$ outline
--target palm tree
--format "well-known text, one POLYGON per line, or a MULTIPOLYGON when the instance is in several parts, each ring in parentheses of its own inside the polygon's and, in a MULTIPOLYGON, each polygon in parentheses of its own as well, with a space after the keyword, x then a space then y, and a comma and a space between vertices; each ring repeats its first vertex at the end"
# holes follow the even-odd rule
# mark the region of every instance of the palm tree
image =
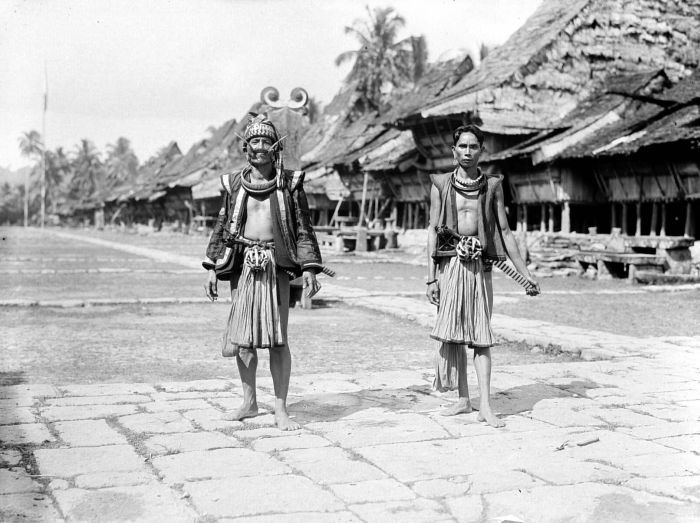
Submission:
POLYGON ((368 20, 356 19, 352 26, 345 27, 345 33, 354 35, 361 44, 361 49, 343 52, 335 60, 337 66, 353 60, 353 66, 347 78, 347 82, 357 82, 357 89, 365 110, 380 109, 384 101, 383 91, 415 82, 419 79, 424 70, 427 57, 427 47, 423 36, 411 37, 396 41, 399 30, 405 26, 405 20, 390 7, 370 10, 367 6, 368 20))
POLYGON ((70 183, 70 198, 79 201, 84 201, 95 195, 102 187, 104 176, 104 171, 99 152, 91 141, 87 139, 81 139, 80 143, 77 147, 74 158, 72 162, 72 167, 74 173, 70 183))
POLYGON ((124 137, 119 137, 115 143, 107 145, 107 157, 105 163, 107 184, 112 187, 131 181, 135 178, 139 164, 138 159, 132 148, 129 140, 124 137))
POLYGON ((46 179, 47 189, 46 193, 51 209, 52 214, 56 214, 56 208, 59 197, 59 193, 62 182, 70 177, 71 171, 71 163, 62 147, 58 147, 55 151, 46 151, 46 179))
MULTIPOLYGON (((19 139, 19 144, 21 155, 31 160, 33 159, 37 161, 37 165, 41 162, 44 148, 40 133, 34 130, 22 133, 19 139)), ((29 174, 25 180, 24 201, 24 226, 28 227, 29 211, 29 174)))

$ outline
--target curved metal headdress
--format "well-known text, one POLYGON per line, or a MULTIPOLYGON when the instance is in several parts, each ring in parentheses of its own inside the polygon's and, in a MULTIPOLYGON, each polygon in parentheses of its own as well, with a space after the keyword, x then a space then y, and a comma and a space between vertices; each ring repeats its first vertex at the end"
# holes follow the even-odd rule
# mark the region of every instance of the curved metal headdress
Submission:
POLYGON ((286 108, 294 110, 299 110, 304 108, 308 102, 309 97, 307 92, 305 89, 298 87, 293 89, 290 94, 290 98, 285 101, 280 101, 279 92, 277 88, 270 86, 265 88, 261 92, 261 101, 265 104, 273 108, 286 108))

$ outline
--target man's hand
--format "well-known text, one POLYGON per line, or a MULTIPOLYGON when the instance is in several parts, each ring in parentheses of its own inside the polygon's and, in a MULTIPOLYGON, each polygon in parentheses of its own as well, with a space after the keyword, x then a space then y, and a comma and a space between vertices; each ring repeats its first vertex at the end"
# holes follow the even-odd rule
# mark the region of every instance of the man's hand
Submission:
POLYGON ((536 296, 540 294, 540 288, 538 282, 531 277, 527 277, 528 282, 530 285, 527 289, 526 291, 527 295, 532 296, 536 296))
POLYGON ((304 295, 310 298, 317 294, 321 287, 320 283, 317 281, 315 273, 311 271, 304 271, 302 275, 302 283, 304 295))
POLYGON ((426 295, 430 303, 436 306, 439 306, 439 297, 440 293, 438 283, 434 282, 427 286, 426 295))
POLYGON ((204 285, 206 295, 211 301, 215 301, 218 297, 217 282, 216 272, 211 268, 208 272, 208 276, 207 281, 204 285))

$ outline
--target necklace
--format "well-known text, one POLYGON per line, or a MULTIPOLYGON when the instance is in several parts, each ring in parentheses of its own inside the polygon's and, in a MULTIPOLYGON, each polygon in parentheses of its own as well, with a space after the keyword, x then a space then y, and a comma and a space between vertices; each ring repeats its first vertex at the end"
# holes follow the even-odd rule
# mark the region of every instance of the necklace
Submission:
POLYGON ((271 180, 265 180, 261 182, 254 182, 250 180, 250 169, 241 172, 241 183, 243 187, 249 194, 262 195, 269 193, 276 187, 277 180, 274 178, 271 180))
POLYGON ((483 173, 480 173, 478 177, 474 180, 470 179, 463 179, 456 177, 456 171, 452 173, 451 182, 455 188, 462 191, 468 191, 468 192, 480 190, 484 186, 486 181, 483 173))

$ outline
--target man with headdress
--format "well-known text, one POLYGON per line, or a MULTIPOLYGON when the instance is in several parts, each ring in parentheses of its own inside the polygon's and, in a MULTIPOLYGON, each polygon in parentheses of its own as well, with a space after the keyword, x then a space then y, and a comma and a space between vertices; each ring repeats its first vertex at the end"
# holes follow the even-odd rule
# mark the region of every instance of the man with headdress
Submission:
POLYGON ((248 164, 241 170, 222 175, 221 181, 225 191, 223 204, 210 239, 203 267, 209 271, 205 291, 211 301, 217 298, 217 280, 230 280, 232 292, 232 305, 223 342, 222 355, 235 358, 241 378, 244 396, 240 409, 227 415, 226 419, 239 420, 258 415, 256 392, 257 349, 270 349, 270 367, 275 393, 275 421, 280 430, 296 430, 300 426, 290 419, 286 405, 291 369, 291 356, 287 342, 287 327, 290 302, 290 280, 302 276, 303 290, 310 298, 321 289, 315 275, 323 269, 318 244, 310 222, 309 210, 303 187, 304 172, 285 170, 281 162, 282 141, 275 127, 264 115, 252 115, 243 137, 243 145, 248 164))
POLYGON ((472 124, 455 129, 452 149, 456 168, 452 173, 431 175, 430 225, 428 239, 429 269, 427 295, 431 303, 438 306, 438 315, 431 337, 441 342, 436 357, 435 389, 442 391, 458 389, 459 398, 457 404, 443 412, 446 416, 472 412, 467 385, 467 360, 465 346, 474 350, 473 359, 480 390, 479 420, 498 428, 504 424, 494 413, 490 404, 491 347, 494 343, 490 322, 493 300, 491 273, 492 264, 501 264, 509 257, 529 295, 539 294, 539 286, 530 274, 519 251, 514 237, 507 224, 501 175, 485 175, 478 166, 484 138, 480 129, 472 124))

